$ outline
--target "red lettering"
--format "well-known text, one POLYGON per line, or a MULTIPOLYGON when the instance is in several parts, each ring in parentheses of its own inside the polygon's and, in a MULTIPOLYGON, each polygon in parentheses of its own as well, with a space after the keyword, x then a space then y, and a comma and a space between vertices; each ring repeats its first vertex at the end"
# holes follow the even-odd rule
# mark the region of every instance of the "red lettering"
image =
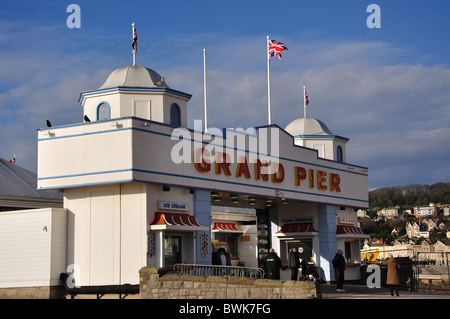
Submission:
POLYGON ((223 168, 223 171, 226 176, 230 176, 231 172, 229 167, 231 163, 230 156, 226 153, 220 152, 216 152, 216 157, 215 170, 216 174, 221 174, 223 168))
POLYGON ((324 171, 318 170, 317 173, 317 189, 322 190, 327 190, 328 188, 326 184, 323 183, 326 183, 326 177, 327 173, 324 171))
POLYGON ((308 171, 309 175, 309 188, 314 188, 314 171, 313 169, 309 169, 308 171))
POLYGON ((268 169, 268 162, 261 163, 261 162, 258 158, 255 164, 254 163, 255 173, 255 180, 259 180, 261 179, 264 181, 268 181, 268 174, 265 174, 261 173, 261 167, 263 167, 264 171, 267 171, 268 169))
POLYGON ((209 151, 204 148, 200 148, 202 149, 197 149, 194 154, 194 165, 198 172, 209 172, 211 168, 210 159, 210 155, 209 151))
POLYGON ((306 172, 305 168, 301 167, 295 166, 295 184, 296 186, 300 186, 301 181, 306 179, 306 172))
POLYGON ((339 175, 334 173, 330 173, 330 191, 334 191, 338 192, 342 191, 340 189, 340 177, 339 175))
POLYGON ((280 163, 276 164, 273 165, 278 165, 278 169, 277 172, 273 173, 272 176, 272 182, 276 183, 280 183, 284 181, 285 174, 284 171, 284 166, 280 163))
POLYGON ((238 164, 237 162, 236 177, 240 177, 241 175, 245 175, 243 176, 248 179, 250 178, 250 173, 246 157, 242 156, 243 157, 240 157, 238 164))

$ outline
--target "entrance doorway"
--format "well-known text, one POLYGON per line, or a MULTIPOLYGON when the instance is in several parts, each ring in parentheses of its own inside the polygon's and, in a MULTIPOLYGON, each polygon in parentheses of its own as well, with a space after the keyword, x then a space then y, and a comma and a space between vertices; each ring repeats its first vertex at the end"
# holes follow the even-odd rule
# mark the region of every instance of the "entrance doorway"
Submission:
POLYGON ((164 239, 164 254, 165 266, 173 266, 178 263, 182 263, 181 244, 182 238, 181 236, 171 235, 166 235, 164 239))

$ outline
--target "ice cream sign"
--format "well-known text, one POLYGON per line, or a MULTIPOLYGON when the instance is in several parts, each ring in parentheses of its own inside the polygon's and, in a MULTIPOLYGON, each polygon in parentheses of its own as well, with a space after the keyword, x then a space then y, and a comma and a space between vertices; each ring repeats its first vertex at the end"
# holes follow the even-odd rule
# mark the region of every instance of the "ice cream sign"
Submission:
POLYGON ((158 201, 157 204, 158 209, 165 210, 187 211, 189 210, 189 205, 186 203, 176 202, 162 201, 158 201))

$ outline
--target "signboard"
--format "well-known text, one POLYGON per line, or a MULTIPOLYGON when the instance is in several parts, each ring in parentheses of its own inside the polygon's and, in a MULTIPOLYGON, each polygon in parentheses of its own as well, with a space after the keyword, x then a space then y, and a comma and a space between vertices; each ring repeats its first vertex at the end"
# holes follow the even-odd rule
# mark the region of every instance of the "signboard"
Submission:
POLYGON ((287 217, 289 218, 285 218, 281 219, 281 223, 284 224, 301 223, 312 223, 314 222, 314 218, 312 217, 287 217))
POLYGON ((161 210, 170 210, 183 211, 187 211, 189 210, 189 206, 188 203, 175 202, 163 201, 158 201, 157 204, 157 208, 161 210))
POLYGON ((338 223, 341 224, 349 224, 353 225, 355 222, 355 220, 351 218, 344 218, 340 217, 342 218, 338 218, 338 223))

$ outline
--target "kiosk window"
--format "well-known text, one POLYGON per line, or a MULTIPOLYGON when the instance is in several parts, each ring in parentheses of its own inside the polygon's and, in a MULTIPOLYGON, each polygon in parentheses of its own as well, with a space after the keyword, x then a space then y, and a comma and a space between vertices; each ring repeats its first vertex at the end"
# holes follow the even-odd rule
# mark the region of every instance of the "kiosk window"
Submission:
POLYGON ((307 258, 308 261, 310 261, 312 256, 312 239, 301 239, 303 240, 293 241, 287 242, 287 257, 288 255, 290 250, 295 247, 297 250, 301 259, 307 258))

